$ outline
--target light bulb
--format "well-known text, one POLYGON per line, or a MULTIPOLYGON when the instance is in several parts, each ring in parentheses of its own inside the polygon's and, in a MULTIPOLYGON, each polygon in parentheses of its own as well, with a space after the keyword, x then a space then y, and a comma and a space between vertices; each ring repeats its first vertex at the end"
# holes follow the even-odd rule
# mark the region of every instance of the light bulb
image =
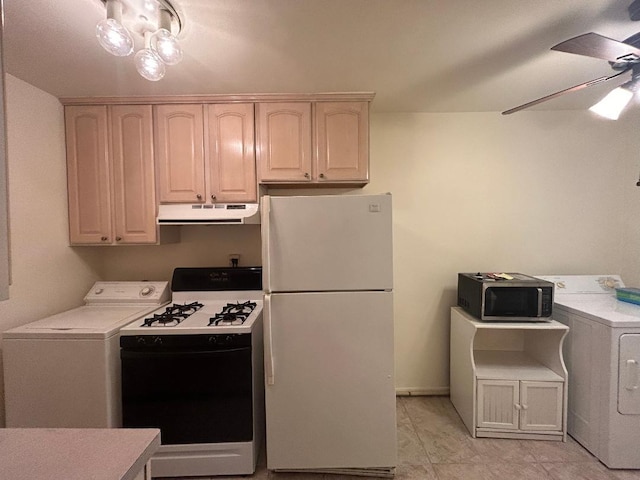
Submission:
POLYGON ((166 70, 164 64, 158 55, 148 47, 137 52, 134 59, 137 70, 141 76, 151 81, 157 81, 163 78, 166 70))
POLYGON ((617 120, 624 109, 630 101, 634 94, 632 90, 625 88, 626 84, 625 85, 615 88, 601 100, 590 108, 589 110, 603 117, 613 120, 617 120))
POLYGON ((127 56, 133 52, 134 41, 127 29, 119 22, 112 18, 108 18, 99 22, 96 27, 96 35, 99 42, 106 51, 116 56, 127 56))
POLYGON ((151 47, 158 55, 165 64, 170 65, 174 65, 180 62, 182 59, 183 54, 179 44, 175 36, 171 32, 164 28, 159 28, 153 35, 151 39, 151 47))

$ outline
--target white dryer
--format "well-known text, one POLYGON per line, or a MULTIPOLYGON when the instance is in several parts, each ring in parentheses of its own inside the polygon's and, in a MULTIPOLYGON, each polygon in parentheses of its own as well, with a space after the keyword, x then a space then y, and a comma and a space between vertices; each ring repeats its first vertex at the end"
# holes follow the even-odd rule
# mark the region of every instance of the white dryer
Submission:
POLYGON ((6 427, 33 427, 102 428, 122 426, 119 340, 121 328, 156 309, 170 300, 168 282, 96 282, 85 298, 85 305, 3 332, 2 352, 4 366, 6 427))
POLYGON ((574 276, 544 276, 538 277, 555 283, 553 319, 570 326, 570 330, 564 344, 564 356, 569 374, 568 415, 568 433, 606 465, 611 468, 640 469, 640 306, 616 300, 615 288, 625 287, 619 275, 598 275, 588 276, 578 275, 574 276))

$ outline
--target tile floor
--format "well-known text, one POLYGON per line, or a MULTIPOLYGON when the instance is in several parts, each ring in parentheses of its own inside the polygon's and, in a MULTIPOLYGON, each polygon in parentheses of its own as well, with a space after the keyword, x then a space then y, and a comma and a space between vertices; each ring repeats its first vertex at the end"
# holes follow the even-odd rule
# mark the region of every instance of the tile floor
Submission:
MULTIPOLYGON (((472 439, 447 396, 424 396, 419 397, 397 397, 398 466, 395 479, 400 480, 593 480, 640 480, 640 470, 609 470, 569 436, 567 442, 496 439, 472 439)), ((366 477, 335 475, 283 473, 268 472, 262 459, 255 474, 247 478, 262 480, 358 480, 366 477)))

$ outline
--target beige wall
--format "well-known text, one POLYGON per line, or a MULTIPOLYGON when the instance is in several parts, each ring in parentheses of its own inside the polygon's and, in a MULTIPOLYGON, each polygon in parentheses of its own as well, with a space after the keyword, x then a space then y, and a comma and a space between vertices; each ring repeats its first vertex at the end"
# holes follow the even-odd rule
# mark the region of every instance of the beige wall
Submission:
POLYGON ((632 255, 633 263, 625 262, 623 235, 630 246, 639 244, 638 222, 629 222, 640 205, 636 199, 640 193, 636 186, 639 144, 635 130, 636 121, 609 122, 595 119, 587 112, 525 112, 507 117, 494 113, 439 114, 374 114, 371 132, 372 182, 365 190, 369 192, 391 191, 394 195, 395 317, 396 330, 396 385, 400 391, 429 393, 446 392, 448 387, 448 343, 449 309, 456 301, 457 273, 464 271, 513 271, 534 274, 624 273, 630 281, 639 282, 639 252, 632 255))
MULTIPOLYGON (((9 300, 0 302, 0 332, 8 329, 81 304, 83 295, 97 277, 95 265, 99 265, 101 259, 92 257, 91 252, 75 251, 68 247, 63 109, 57 99, 8 74, 6 78, 6 96, 9 197, 10 245, 12 281, 9 300)), ((3 408, 4 402, 0 400, 0 426, 4 423, 3 408)), ((0 399, 4 397, 0 380, 0 399)))
MULTIPOLYGON (((635 133, 640 115, 617 122, 598 121, 586 112, 524 112, 504 118, 497 113, 434 114, 373 114, 371 132, 371 182, 364 193, 392 192, 394 196, 394 231, 396 356, 396 383, 399 390, 420 393, 444 393, 448 387, 448 309, 455 303, 456 272, 483 270, 519 271, 532 274, 621 272, 629 284, 640 285, 640 227, 634 214, 640 210, 640 190, 635 184, 640 166, 640 141, 635 133)), ((9 75, 8 80, 9 173, 13 282, 10 301, 0 303, 0 331, 79 304, 93 280, 168 279, 174 266, 227 265, 229 253, 240 253, 243 266, 260 264, 260 229, 255 226, 196 226, 183 228, 182 243, 147 247, 68 247, 62 107, 54 98, 9 75)))

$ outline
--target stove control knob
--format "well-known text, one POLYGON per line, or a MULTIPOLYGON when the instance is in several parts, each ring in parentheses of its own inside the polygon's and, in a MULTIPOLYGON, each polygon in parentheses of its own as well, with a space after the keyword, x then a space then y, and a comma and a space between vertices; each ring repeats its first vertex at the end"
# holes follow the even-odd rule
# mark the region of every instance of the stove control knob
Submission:
POLYGON ((160 337, 155 337, 154 336, 153 343, 157 345, 161 345, 162 343, 162 338, 160 337))
POLYGON ((208 343, 211 344, 216 344, 217 342, 217 337, 215 336, 210 336, 208 339, 208 343))
POLYGON ((140 336, 136 338, 137 343, 142 345, 146 344, 146 340, 145 337, 140 336))
POLYGON ((231 335, 227 335, 225 337, 224 336, 225 342, 230 343, 232 342, 234 337, 231 335))

